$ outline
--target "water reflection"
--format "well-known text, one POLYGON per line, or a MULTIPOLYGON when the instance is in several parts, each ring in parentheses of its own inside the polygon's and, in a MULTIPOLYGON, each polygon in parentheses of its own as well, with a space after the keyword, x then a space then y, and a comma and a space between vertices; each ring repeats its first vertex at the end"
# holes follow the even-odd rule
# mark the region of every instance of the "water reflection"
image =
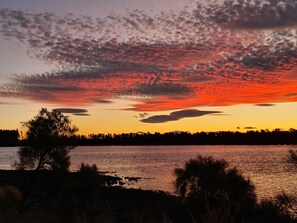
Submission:
MULTIPOLYGON (((283 191, 289 193, 295 193, 297 186, 297 168, 288 162, 288 150, 292 148, 291 146, 108 146, 104 147, 77 147, 71 154, 71 171, 77 170, 81 162, 91 164, 95 163, 101 171, 109 172, 112 175, 116 175, 122 177, 141 177, 142 179, 137 182, 131 182, 126 186, 137 188, 159 190, 163 190, 173 192, 173 182, 174 178, 173 173, 174 168, 182 166, 185 161, 195 157, 199 154, 204 155, 211 155, 216 158, 221 159, 226 159, 232 166, 236 166, 245 176, 250 178, 254 183, 256 187, 256 191, 259 197, 268 197, 273 196, 283 191)), ((0 169, 11 169, 11 165, 16 156, 17 148, 8 148, 2 147, 0 150, 0 169)))
POLYGON ((173 192, 173 169, 182 165, 186 161, 197 156, 198 154, 205 155, 211 155, 218 159, 222 158, 230 162, 231 166, 235 166, 254 182, 259 197, 263 197, 272 196, 283 191, 288 192, 293 192, 297 186, 296 175, 297 177, 297 168, 287 162, 290 146, 120 146, 116 147, 80 147, 71 153, 73 165, 71 167, 74 171, 80 162, 92 163, 96 163, 101 170, 115 172, 119 177, 129 176, 145 178, 129 186, 132 187, 146 189, 163 190, 173 192))

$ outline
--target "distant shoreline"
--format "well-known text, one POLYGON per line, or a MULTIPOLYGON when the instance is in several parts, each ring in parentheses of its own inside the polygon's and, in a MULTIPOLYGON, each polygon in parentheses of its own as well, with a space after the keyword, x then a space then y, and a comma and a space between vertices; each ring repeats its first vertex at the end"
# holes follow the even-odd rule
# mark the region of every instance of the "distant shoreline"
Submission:
MULTIPOLYGON (((65 143, 77 146, 158 146, 197 145, 297 145, 297 130, 293 129, 285 131, 278 129, 272 131, 264 130, 257 131, 253 130, 245 132, 233 132, 229 131, 209 132, 203 132, 191 133, 187 132, 151 133, 133 133, 111 134, 101 134, 79 135, 69 138, 60 139, 65 143)), ((22 146, 27 144, 26 140, 20 140, 19 135, 17 130, 0 130, 0 147, 15 147, 22 146)))
MULTIPOLYGON (((102 144, 94 145, 92 144, 88 145, 84 144, 80 145, 79 144, 74 146, 78 147, 76 146, 85 147, 130 147, 143 146, 143 147, 147 146, 149 147, 154 146, 158 147, 167 146, 208 146, 279 146, 297 146, 297 144, 142 144, 102 144)), ((10 146, 0 145, 0 148, 14 148, 22 146, 21 144, 19 145, 10 146)))

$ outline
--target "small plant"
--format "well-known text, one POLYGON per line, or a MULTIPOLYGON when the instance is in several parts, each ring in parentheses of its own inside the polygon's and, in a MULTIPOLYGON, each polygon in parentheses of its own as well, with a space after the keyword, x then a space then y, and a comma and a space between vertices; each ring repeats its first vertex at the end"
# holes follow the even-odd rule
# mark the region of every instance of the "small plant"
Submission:
POLYGON ((81 163, 79 170, 80 173, 96 173, 97 175, 98 171, 98 168, 96 164, 91 165, 83 163, 81 163))
POLYGON ((276 204, 279 206, 283 213, 288 213, 295 217, 296 219, 297 215, 297 200, 296 196, 292 195, 289 195, 283 192, 284 193, 279 194, 276 198, 276 204))
POLYGON ((297 150, 290 149, 289 151, 290 155, 290 161, 295 164, 297 164, 297 150))

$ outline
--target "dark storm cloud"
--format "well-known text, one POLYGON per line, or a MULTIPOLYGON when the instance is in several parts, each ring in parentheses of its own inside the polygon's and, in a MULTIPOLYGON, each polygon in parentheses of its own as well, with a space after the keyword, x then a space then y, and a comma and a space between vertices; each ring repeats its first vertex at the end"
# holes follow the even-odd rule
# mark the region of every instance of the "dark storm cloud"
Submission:
POLYGON ((253 105, 255 106, 268 107, 275 106, 275 104, 265 103, 260 103, 258 104, 253 105))
POLYGON ((222 113, 219 111, 204 111, 193 109, 185 109, 187 110, 182 110, 173 112, 168 115, 156 115, 149 117, 145 119, 140 120, 141 122, 148 123, 163 123, 171 121, 176 121, 185 118, 196 117, 205 116, 203 115, 222 113))

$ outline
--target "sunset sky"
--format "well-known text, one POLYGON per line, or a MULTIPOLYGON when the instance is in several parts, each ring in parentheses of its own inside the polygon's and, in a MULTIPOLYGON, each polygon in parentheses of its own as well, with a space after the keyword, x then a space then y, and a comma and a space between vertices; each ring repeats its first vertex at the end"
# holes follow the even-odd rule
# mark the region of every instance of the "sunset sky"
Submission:
POLYGON ((80 130, 80 134, 99 133, 191 131, 218 131, 222 130, 239 131, 281 128, 286 129, 297 127, 297 0, 220 0, 214 1, 172 0, 17 0, 0 0, 0 89, 1 129, 21 129, 21 122, 26 121, 36 115, 40 108, 57 109, 70 117, 80 130))

